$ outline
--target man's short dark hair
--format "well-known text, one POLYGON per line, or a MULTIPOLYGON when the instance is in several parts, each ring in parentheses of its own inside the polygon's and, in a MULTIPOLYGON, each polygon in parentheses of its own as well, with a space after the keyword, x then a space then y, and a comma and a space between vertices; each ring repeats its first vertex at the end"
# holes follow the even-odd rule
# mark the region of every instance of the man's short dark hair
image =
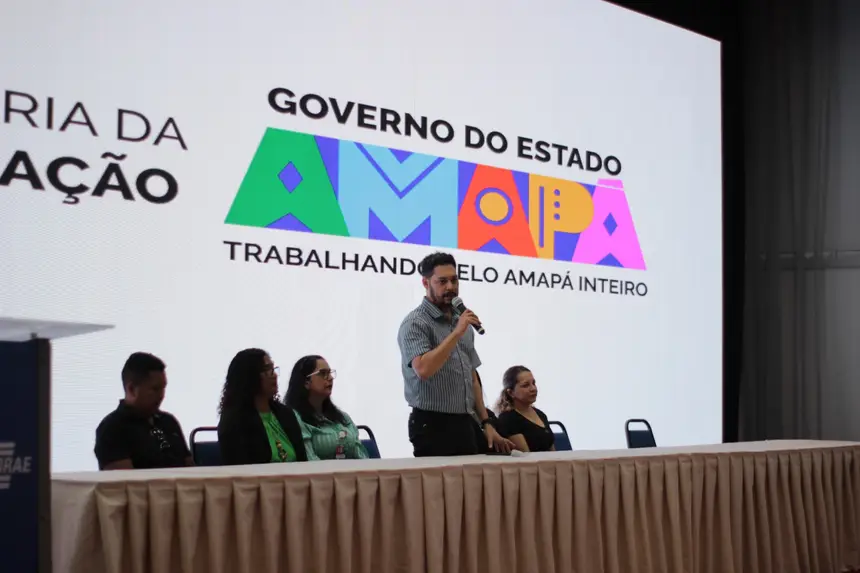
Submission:
POLYGON ((425 278, 429 278, 433 275, 435 267, 450 265, 456 267, 456 262, 453 256, 450 253, 436 252, 425 257, 418 265, 418 272, 425 278))
POLYGON ((140 352, 135 352, 129 356, 122 369, 121 375, 123 387, 132 386, 137 386, 146 381, 153 372, 163 373, 166 368, 165 363, 159 358, 150 353, 140 352))

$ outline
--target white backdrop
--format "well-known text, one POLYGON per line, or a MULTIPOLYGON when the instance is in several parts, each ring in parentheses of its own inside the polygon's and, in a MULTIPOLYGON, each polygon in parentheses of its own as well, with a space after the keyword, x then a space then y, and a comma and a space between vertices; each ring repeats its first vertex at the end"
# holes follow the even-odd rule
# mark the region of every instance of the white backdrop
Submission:
POLYGON ((463 146, 463 125, 503 132, 513 146, 519 134, 617 156, 647 271, 456 250, 459 262, 476 266, 629 280, 647 284, 647 296, 623 296, 526 286, 462 282, 461 295, 480 315, 489 333, 477 341, 488 402, 495 400, 504 368, 519 363, 532 367, 539 385, 538 407, 566 424, 576 449, 624 447, 623 422, 630 417, 648 417, 662 446, 721 440, 721 231, 720 44, 596 0, 435 2, 385 0, 361 3, 217 1, 202 7, 158 0, 136 5, 95 0, 35 0, 11 4, 0 24, 0 87, 15 110, 30 105, 22 92, 38 100, 33 127, 21 113, 5 113, 0 128, 0 169, 5 169, 16 151, 26 151, 46 189, 41 192, 19 177, 0 185, 0 315, 115 324, 111 331, 54 344, 53 459, 55 471, 96 468, 92 451, 95 427, 121 396, 120 368, 130 351, 149 350, 167 361, 169 385, 164 408, 178 416, 185 430, 217 423, 216 405, 227 365, 235 352, 250 345, 267 349, 282 368, 282 389, 293 362, 304 353, 322 353, 339 373, 333 397, 358 422, 374 428, 384 457, 411 456, 395 332, 402 318, 423 296, 419 278, 229 261, 225 240, 420 259, 434 247, 229 225, 224 220, 267 126, 413 151, 594 184, 603 174, 518 158, 515 149, 503 154, 463 146), (266 99, 270 90, 280 86, 450 121, 458 135, 446 144, 346 125, 273 112, 266 99), (74 155, 91 168, 64 167, 62 180, 94 186, 108 163, 102 153, 127 154, 120 164, 131 184, 143 169, 160 167, 179 182, 179 195, 166 205, 126 199, 115 189, 68 206, 48 182, 47 165, 55 158, 74 155), (135 110, 151 119, 153 134, 144 142, 117 141, 117 109, 135 110), (99 136, 80 123, 58 129, 79 101, 99 136), (153 140, 169 117, 174 119, 187 150, 174 139, 153 140))

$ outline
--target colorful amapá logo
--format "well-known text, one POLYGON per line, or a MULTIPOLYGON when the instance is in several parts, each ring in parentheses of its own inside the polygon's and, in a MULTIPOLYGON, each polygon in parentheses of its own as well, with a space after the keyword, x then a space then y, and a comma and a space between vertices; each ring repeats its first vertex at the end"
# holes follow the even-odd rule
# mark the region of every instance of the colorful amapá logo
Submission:
POLYGON ((313 135, 269 128, 263 137, 226 218, 228 224, 306 232, 488 252, 636 269, 646 268, 621 181, 606 179, 592 185, 455 160, 313 135))

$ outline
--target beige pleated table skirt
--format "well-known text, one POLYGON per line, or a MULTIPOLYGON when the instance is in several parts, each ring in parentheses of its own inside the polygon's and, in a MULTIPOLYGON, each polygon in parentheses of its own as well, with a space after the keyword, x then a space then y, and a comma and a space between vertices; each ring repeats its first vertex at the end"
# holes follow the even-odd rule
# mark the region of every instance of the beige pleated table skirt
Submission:
POLYGON ((515 458, 494 456, 338 461, 230 467, 55 474, 52 479, 53 555, 55 573, 477 573, 638 572, 787 573, 841 572, 860 568, 860 444, 839 442, 777 441, 678 448, 631 450, 555 452, 515 458))

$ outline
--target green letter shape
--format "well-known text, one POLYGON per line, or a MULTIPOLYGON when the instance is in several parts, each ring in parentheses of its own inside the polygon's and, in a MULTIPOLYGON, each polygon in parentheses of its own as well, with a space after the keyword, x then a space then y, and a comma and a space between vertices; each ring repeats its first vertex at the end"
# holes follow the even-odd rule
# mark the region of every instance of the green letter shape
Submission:
POLYGON ((238 191, 227 217, 225 223, 245 226, 264 227, 291 213, 314 233, 342 236, 349 236, 348 230, 313 135, 267 128, 238 191), (291 161, 302 175, 302 181, 292 193, 288 192, 278 177, 280 172, 291 161))

